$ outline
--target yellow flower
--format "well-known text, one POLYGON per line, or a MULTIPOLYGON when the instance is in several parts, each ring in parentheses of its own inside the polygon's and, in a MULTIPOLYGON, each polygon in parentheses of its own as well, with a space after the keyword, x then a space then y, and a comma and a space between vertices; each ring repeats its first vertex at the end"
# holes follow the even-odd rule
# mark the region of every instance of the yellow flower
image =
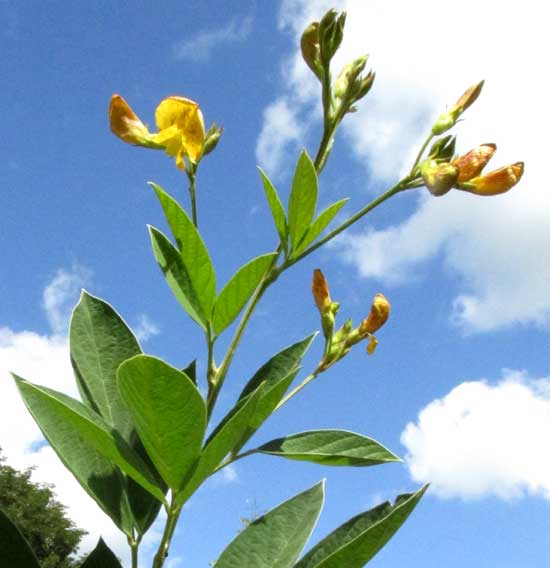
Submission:
POLYGON ((173 96, 165 99, 157 107, 155 115, 158 132, 152 134, 120 95, 112 95, 109 111, 110 124, 112 132, 124 141, 128 143, 156 149, 164 149, 169 156, 175 157, 177 168, 185 170, 184 155, 193 163, 197 163, 202 156, 205 138, 204 124, 202 114, 197 103, 186 98, 173 96))

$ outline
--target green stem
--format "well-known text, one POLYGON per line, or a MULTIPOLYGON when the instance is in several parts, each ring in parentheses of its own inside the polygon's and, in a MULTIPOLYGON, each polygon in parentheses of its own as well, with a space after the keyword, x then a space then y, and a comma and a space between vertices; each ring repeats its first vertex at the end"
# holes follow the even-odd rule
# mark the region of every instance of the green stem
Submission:
POLYGON ((338 227, 297 256, 286 262, 285 268, 301 260, 348 228, 372 210, 388 199, 400 192, 408 188, 407 184, 410 178, 405 178, 399 182, 352 216, 338 227))
POLYGON ((270 267, 261 281, 250 300, 240 321, 222 362, 213 380, 213 384, 208 396, 207 405, 208 417, 210 417, 214 408, 220 391, 234 356, 247 325, 258 303, 270 284, 276 280, 280 273, 276 266, 277 261, 281 252, 281 247, 278 247, 276 256, 274 258, 270 267))
POLYGON ((321 371, 318 368, 317 370, 308 375, 301 383, 294 388, 281 399, 275 408, 274 412, 276 411, 285 404, 300 391, 308 384, 318 376, 321 371))
POLYGON ((210 391, 213 386, 214 381, 215 377, 217 371, 214 359, 214 346, 215 340, 212 336, 212 331, 210 325, 206 332, 206 337, 208 357, 207 364, 207 381, 208 391, 210 391))
POLYGON ((423 155, 427 147, 430 143, 434 136, 431 132, 430 134, 424 142, 420 149, 413 165, 410 171, 410 175, 413 176, 414 171, 417 166, 420 162, 423 155))
POLYGON ((131 550, 131 567, 134 568, 138 568, 138 553, 139 549, 140 539, 136 540, 134 538, 128 537, 127 540, 131 550))
POLYGON ((175 501, 174 495, 172 498, 172 506, 168 509, 167 520, 161 541, 153 561, 153 568, 162 568, 166 559, 168 556, 168 552, 170 545, 181 511, 181 507, 177 508, 172 508, 175 501))
POLYGON ((138 568, 138 549, 139 545, 137 543, 133 545, 131 545, 131 559, 132 565, 131 563, 132 568, 138 568))
POLYGON ((198 222, 196 200, 196 187, 195 183, 196 177, 196 170, 197 169, 193 168, 188 170, 187 174, 189 181, 189 189, 188 187, 191 202, 192 214, 192 220, 194 225, 198 228, 198 222))

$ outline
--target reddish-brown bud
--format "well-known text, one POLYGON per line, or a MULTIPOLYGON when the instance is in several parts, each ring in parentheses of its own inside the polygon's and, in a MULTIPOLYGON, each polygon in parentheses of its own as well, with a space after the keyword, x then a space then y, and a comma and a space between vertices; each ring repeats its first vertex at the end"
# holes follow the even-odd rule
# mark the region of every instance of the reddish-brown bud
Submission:
POLYGON ((312 291, 315 302, 320 313, 324 314, 331 310, 330 309, 332 303, 327 281, 320 269, 315 269, 312 284, 312 291))

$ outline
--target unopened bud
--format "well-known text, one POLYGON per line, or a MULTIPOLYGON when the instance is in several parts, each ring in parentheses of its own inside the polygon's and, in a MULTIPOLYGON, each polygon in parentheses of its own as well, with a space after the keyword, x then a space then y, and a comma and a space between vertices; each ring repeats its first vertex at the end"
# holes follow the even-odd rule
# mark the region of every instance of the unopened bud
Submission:
POLYGON ((439 164, 434 160, 426 160, 421 167, 421 174, 425 185, 434 196, 441 196, 445 194, 454 187, 457 181, 459 172, 456 167, 449 163, 443 163, 439 164))
POLYGON ((312 291, 315 302, 320 313, 323 314, 331 311, 331 307, 332 303, 328 286, 328 284, 321 270, 319 269, 315 269, 312 284, 312 291))
POLYGON ((450 112, 459 112, 458 116, 464 112, 468 108, 476 101, 480 94, 484 84, 483 80, 478 83, 468 88, 458 100, 452 108, 450 112))
POLYGON ((336 98, 343 99, 346 97, 348 91, 352 69, 352 63, 348 63, 350 64, 345 65, 335 82, 334 89, 334 95, 336 98))
POLYGON ((339 16, 337 10, 331 9, 324 15, 319 24, 320 59, 322 63, 327 69, 332 58, 340 46, 343 38, 343 32, 347 13, 343 12, 339 16))
POLYGON ((441 115, 433 126, 431 131, 435 136, 443 133, 455 125, 457 120, 463 112, 473 104, 480 94, 483 87, 484 81, 482 81, 467 89, 454 105, 446 112, 441 115))
POLYGON ((375 77, 375 73, 371 71, 365 77, 361 79, 355 98, 356 101, 366 96, 372 87, 375 77))
POLYGON ((313 22, 304 31, 301 38, 301 51, 303 59, 306 63, 319 79, 322 79, 323 74, 323 70, 320 57, 319 22, 313 22))
POLYGON ((373 334, 385 324, 390 314, 390 304, 383 294, 378 293, 374 298, 369 315, 362 322, 359 329, 360 334, 373 334))
POLYGON ((492 157, 496 150, 496 145, 491 143, 489 144, 483 144, 473 149, 464 155, 455 159, 452 163, 459 171, 458 182, 465 182, 470 180, 475 177, 479 176, 482 171, 492 157))
POLYGON ((473 178, 466 182, 459 185, 458 188, 480 196, 491 196, 505 193, 519 182, 524 172, 524 162, 518 162, 511 165, 500 168, 485 175, 473 178))
POLYGON ((203 153, 204 155, 208 154, 213 151, 216 147, 223 131, 223 127, 219 127, 215 124, 212 125, 206 134, 205 139, 203 153))
POLYGON ((454 154, 456 142, 456 136, 449 135, 444 137, 437 140, 432 146, 429 152, 428 158, 431 159, 441 161, 450 161, 454 154))

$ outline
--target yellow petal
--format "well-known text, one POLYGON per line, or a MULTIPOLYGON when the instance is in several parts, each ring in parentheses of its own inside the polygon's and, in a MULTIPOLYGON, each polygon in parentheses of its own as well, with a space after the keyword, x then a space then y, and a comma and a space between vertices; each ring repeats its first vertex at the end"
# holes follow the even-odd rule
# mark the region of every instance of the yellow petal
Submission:
POLYGON ((183 157, 184 159, 184 150, 183 146, 180 146, 180 150, 178 152, 176 156, 176 165, 180 170, 185 171, 185 163, 183 157))
POLYGON ((197 162, 201 157, 204 145, 205 138, 204 123, 202 113, 197 107, 196 112, 192 113, 185 117, 185 120, 180 119, 181 124, 180 128, 182 133, 184 147, 186 153, 193 162, 197 162))
POLYGON ((373 355, 378 344, 378 343, 377 339, 373 336, 371 336, 368 344, 366 349, 368 355, 373 355))
POLYGON ((145 125, 141 121, 122 97, 115 93, 111 98, 109 110, 109 115, 111 131, 117 136, 127 143, 155 148, 160 148, 155 144, 152 136, 145 125))
POLYGON ((491 196, 505 193, 519 182, 523 174, 524 168, 523 162, 516 162, 518 163, 503 167, 487 174, 470 180, 459 188, 475 194, 483 196, 491 196))
POLYGON ((155 117, 160 137, 165 129, 177 128, 181 135, 181 141, 185 153, 192 161, 196 162, 202 154, 205 136, 203 117, 197 103, 185 98, 172 96, 165 99, 161 102, 157 108, 155 117))
POLYGON ((182 147, 182 138, 181 133, 176 125, 174 125, 161 131, 153 136, 154 141, 164 147, 168 155, 172 156, 176 156, 182 147))

